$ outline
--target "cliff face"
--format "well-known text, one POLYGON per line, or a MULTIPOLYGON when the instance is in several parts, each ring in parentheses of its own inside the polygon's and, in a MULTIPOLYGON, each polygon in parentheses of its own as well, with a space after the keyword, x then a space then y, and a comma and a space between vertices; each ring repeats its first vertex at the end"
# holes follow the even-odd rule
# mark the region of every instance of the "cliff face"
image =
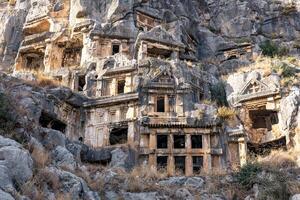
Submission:
POLYGON ((300 4, 296 1, 275 1, 271 0, 243 1, 227 1, 223 0, 213 1, 204 0, 198 1, 136 1, 132 0, 128 1, 105 1, 101 2, 95 1, 46 1, 30 1, 2 1, 1 6, 1 20, 2 24, 1 29, 1 58, 6 68, 12 66, 24 35, 22 34, 25 21, 28 23, 33 19, 52 13, 51 19, 55 25, 50 32, 57 33, 73 27, 76 23, 89 19, 95 22, 94 27, 104 30, 115 27, 114 31, 126 31, 134 37, 137 32, 136 28, 129 24, 133 20, 132 15, 135 9, 144 9, 163 20, 167 26, 166 29, 181 41, 187 40, 187 38, 181 38, 183 32, 187 31, 197 48, 197 57, 204 61, 215 64, 219 64, 222 71, 236 67, 241 64, 248 64, 252 57, 259 54, 261 50, 259 46, 261 42, 269 39, 288 48, 291 54, 297 54, 299 43, 298 39, 300 27, 299 20, 300 16, 298 10, 300 4), (242 50, 236 54, 240 54, 246 43, 252 46, 252 54, 248 56, 237 55, 237 59, 229 59, 223 54, 230 50, 242 50), (66 12, 70 9, 70 15, 63 17, 62 11, 66 12), (61 17, 56 18, 57 15, 61 17))
POLYGON ((0 0, 0 198, 11 199, 165 199, 288 199, 300 192, 298 177, 300 137, 300 57, 300 4, 298 0, 0 0), (252 155, 268 154, 275 149, 289 149, 289 154, 271 154, 272 159, 265 165, 249 164, 238 173, 231 173, 241 168, 252 155), (248 171, 254 170, 255 181, 248 179, 248 171), (273 171, 273 164, 280 169, 273 171))

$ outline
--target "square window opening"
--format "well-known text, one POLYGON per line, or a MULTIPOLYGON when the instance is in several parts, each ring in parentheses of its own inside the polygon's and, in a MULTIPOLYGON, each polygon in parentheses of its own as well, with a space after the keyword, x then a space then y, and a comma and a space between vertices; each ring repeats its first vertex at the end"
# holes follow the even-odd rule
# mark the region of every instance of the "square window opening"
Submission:
POLYGON ((166 169, 167 167, 168 160, 168 156, 157 156, 157 169, 166 169))
POLYGON ((191 138, 192 148, 195 149, 201 149, 202 147, 202 135, 192 135, 191 138))
POLYGON ((124 144, 126 144, 128 139, 128 127, 124 128, 116 128, 112 129, 112 131, 110 133, 109 140, 111 145, 124 144))
POLYGON ((114 55, 120 53, 120 44, 113 44, 112 47, 112 55, 114 55))
POLYGON ((119 94, 123 94, 124 93, 125 85, 125 80, 119 80, 118 82, 117 91, 118 89, 117 93, 119 94))
POLYGON ((185 156, 177 156, 173 157, 175 158, 175 168, 176 172, 183 173, 184 175, 185 171, 185 156))
POLYGON ((203 166, 203 156, 194 156, 192 157, 193 161, 193 173, 200 173, 201 170, 203 166))
POLYGON ((163 97, 158 97, 157 100, 157 112, 165 112, 165 98, 163 97))
POLYGON ((79 76, 78 79, 78 91, 82 92, 83 90, 84 92, 84 88, 86 84, 85 75, 81 75, 83 76, 79 76))
POLYGON ((160 149, 164 149, 168 148, 168 135, 157 135, 157 148, 160 149))
POLYGON ((174 135, 174 148, 177 149, 181 149, 185 148, 185 136, 183 135, 174 135))

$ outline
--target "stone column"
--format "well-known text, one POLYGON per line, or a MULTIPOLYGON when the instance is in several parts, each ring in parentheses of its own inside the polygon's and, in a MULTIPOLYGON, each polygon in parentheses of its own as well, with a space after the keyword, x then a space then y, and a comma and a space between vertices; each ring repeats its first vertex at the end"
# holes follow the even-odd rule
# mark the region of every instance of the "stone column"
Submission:
POLYGON ((203 135, 203 147, 205 151, 204 160, 204 170, 207 171, 211 170, 212 166, 211 152, 210 141, 210 136, 208 133, 207 135, 203 135))
POLYGON ((168 95, 165 95, 164 100, 165 108, 165 112, 170 112, 169 101, 168 95))
POLYGON ((156 111, 156 107, 155 109, 156 103, 155 104, 156 100, 156 97, 155 97, 152 95, 150 95, 149 100, 150 98, 149 105, 149 112, 152 113, 156 111))
POLYGON ((154 131, 151 131, 149 141, 149 149, 151 150, 155 150, 157 145, 155 144, 157 143, 156 139, 156 135, 154 131))
POLYGON ((104 129, 102 128, 98 129, 96 129, 97 141, 97 147, 103 147, 104 145, 104 129))
POLYGON ((170 133, 169 132, 168 139, 168 152, 171 154, 173 154, 173 143, 174 145, 173 135, 170 133))
POLYGON ((177 94, 176 101, 176 109, 175 113, 176 112, 178 116, 184 116, 183 101, 182 94, 177 94))
POLYGON ((121 121, 121 109, 119 106, 116 110, 116 121, 121 121))
POLYGON ((157 165, 156 160, 156 154, 152 153, 149 155, 149 166, 151 167, 155 167, 155 169, 157 165))
POLYGON ((147 58, 147 43, 143 42, 142 41, 139 49, 138 52, 138 60, 142 60, 146 58, 147 58))
POLYGON ((174 158, 172 154, 169 154, 168 157, 167 171, 170 176, 176 175, 175 174, 175 163, 174 158))
POLYGON ((190 154, 186 156, 185 165, 185 175, 188 176, 192 176, 193 174, 193 162, 192 157, 190 154))
POLYGON ((135 139, 134 135, 135 136, 134 132, 135 134, 135 129, 134 122, 129 122, 128 125, 128 143, 130 144, 134 144, 135 139))
POLYGON ((125 80, 125 84, 124 93, 128 93, 131 92, 132 80, 131 76, 126 76, 125 80))
POLYGON ((191 136, 190 134, 186 134, 186 138, 185 136, 186 139, 185 144, 187 153, 190 154, 192 151, 191 136))
POLYGON ((134 119, 135 117, 135 108, 134 104, 130 104, 129 106, 128 104, 128 109, 126 115, 126 119, 134 119))
POLYGON ((239 152, 240 166, 242 166, 246 164, 247 160, 247 146, 244 138, 240 138, 238 139, 239 147, 239 152))
POLYGON ((110 129, 106 126, 103 127, 103 133, 102 131, 103 135, 103 146, 109 146, 110 144, 109 139, 110 133, 110 129))
POLYGON ((110 94, 111 96, 115 96, 116 94, 117 85, 117 81, 116 78, 113 78, 113 79, 110 86, 110 94))

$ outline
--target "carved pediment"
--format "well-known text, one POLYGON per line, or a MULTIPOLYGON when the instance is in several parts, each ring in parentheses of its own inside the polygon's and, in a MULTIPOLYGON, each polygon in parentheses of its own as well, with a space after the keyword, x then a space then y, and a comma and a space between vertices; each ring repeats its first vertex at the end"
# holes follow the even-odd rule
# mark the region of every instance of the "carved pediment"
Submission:
POLYGON ((268 91, 269 90, 267 85, 260 81, 255 79, 254 81, 253 79, 251 80, 246 84, 245 85, 239 93, 241 95, 253 94, 258 93, 265 91, 268 91))
POLYGON ((164 83, 162 84, 166 83, 168 84, 169 83, 174 84, 175 82, 174 78, 172 74, 169 70, 165 69, 165 70, 157 72, 156 76, 151 80, 151 82, 158 83, 164 83))
POLYGON ((173 84, 175 82, 173 77, 171 76, 169 76, 164 74, 152 80, 152 82, 159 83, 171 83, 173 84))
POLYGON ((172 74, 171 70, 165 67, 160 67, 162 68, 158 68, 156 72, 155 71, 154 76, 151 81, 153 83, 170 83, 174 84, 175 82, 175 80, 172 74))

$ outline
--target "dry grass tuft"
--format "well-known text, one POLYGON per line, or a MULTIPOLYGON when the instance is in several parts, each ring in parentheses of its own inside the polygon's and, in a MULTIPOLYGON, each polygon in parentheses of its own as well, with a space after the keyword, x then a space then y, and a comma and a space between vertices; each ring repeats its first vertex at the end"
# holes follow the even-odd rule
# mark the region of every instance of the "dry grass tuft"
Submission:
POLYGON ((39 171, 35 177, 35 183, 37 187, 42 188, 43 188, 43 184, 45 183, 51 188, 55 191, 56 191, 61 187, 60 180, 57 174, 55 174, 51 172, 46 169, 43 169, 39 171))
POLYGON ((42 149, 34 148, 31 154, 32 159, 33 158, 35 165, 36 163, 37 168, 45 168, 50 162, 50 156, 48 152, 46 150, 42 149))
POLYGON ((271 152, 268 156, 262 157, 258 157, 257 160, 260 163, 265 166, 274 168, 281 169, 293 168, 297 166, 296 159, 297 161, 297 153, 296 153, 293 151, 289 151, 277 150, 273 150, 275 151, 271 151, 271 152))
POLYGON ((56 80, 54 80, 40 73, 39 72, 36 76, 37 82, 37 86, 42 87, 55 87, 59 86, 60 83, 56 80))
POLYGON ((72 200, 72 198, 71 194, 67 193, 58 193, 56 196, 56 200, 72 200))
POLYGON ((233 109, 232 108, 223 106, 224 107, 219 107, 217 112, 217 116, 221 118, 222 119, 226 120, 230 120, 234 118, 236 115, 236 111, 233 109))
POLYGON ((104 178, 101 176, 95 176, 95 178, 92 178, 92 176, 96 174, 98 172, 102 171, 104 168, 101 166, 92 165, 88 165, 88 169, 87 172, 80 170, 79 169, 74 172, 73 173, 77 176, 83 179, 93 191, 97 191, 100 192, 103 190, 105 183, 104 178))
POLYGON ((168 177, 167 176, 166 170, 157 170, 153 167, 149 166, 138 166, 132 170, 132 172, 126 175, 126 180, 125 180, 127 187, 127 191, 130 192, 136 192, 151 191, 155 191, 159 189, 159 186, 156 184, 158 180, 168 177))
POLYGON ((130 174, 130 176, 138 177, 146 181, 155 181, 161 179, 168 177, 167 176, 166 170, 162 169, 161 170, 157 170, 153 167, 149 166, 137 166, 139 167, 135 167, 130 174))

